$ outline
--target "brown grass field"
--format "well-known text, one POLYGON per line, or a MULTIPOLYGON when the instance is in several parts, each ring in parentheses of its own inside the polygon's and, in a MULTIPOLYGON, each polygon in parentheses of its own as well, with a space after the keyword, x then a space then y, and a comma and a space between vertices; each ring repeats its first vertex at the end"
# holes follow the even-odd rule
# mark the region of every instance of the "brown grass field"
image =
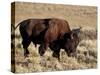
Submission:
MULTIPOLYGON (((18 73, 35 72, 41 72, 56 71, 71 70, 86 69, 97 68, 97 7, 89 6, 84 6, 66 5, 59 5, 49 4, 31 3, 23 3, 16 2, 15 10, 15 23, 12 22, 13 25, 15 26, 22 21, 26 19, 33 18, 57 18, 64 19, 68 21, 71 29, 76 28, 81 26, 82 28, 80 36, 81 40, 77 48, 77 56, 76 58, 72 57, 68 57, 64 50, 62 49, 60 53, 61 54, 60 59, 62 60, 58 61, 56 58, 52 57, 52 52, 48 47, 48 49, 43 57, 39 57, 41 56, 38 54, 38 46, 37 48, 31 43, 28 49, 29 49, 30 54, 28 58, 26 60, 24 57, 23 51, 24 51, 22 46, 21 43, 22 38, 21 37, 19 31, 19 26, 15 31, 15 70, 16 68, 15 72, 18 73)), ((13 17, 14 16, 12 13, 11 17, 13 17)))

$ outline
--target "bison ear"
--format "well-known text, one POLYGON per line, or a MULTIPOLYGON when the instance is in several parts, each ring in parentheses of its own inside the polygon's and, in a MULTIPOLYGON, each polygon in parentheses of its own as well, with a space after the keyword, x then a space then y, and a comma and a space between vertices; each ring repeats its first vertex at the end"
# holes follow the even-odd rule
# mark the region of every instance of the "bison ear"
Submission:
POLYGON ((80 28, 72 29, 72 33, 77 33, 77 34, 81 31, 82 27, 78 27, 80 28))
POLYGON ((71 39, 74 39, 74 37, 79 37, 79 34, 81 30, 81 26, 80 28, 74 29, 71 31, 71 39))

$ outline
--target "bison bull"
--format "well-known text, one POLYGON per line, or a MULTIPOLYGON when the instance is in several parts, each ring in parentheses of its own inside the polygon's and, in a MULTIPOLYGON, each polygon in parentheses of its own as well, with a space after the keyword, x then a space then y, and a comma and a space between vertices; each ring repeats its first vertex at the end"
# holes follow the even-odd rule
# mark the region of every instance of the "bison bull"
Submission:
MULTIPOLYGON (((35 46, 38 44, 40 44, 39 49, 39 54, 42 56, 45 52, 48 47, 52 45, 50 44, 53 44, 53 42, 60 39, 64 37, 65 34, 67 34, 67 38, 70 38, 71 37, 70 34, 71 31, 69 25, 67 21, 60 19, 53 18, 50 18, 46 19, 28 19, 23 21, 17 25, 17 28, 20 24, 19 31, 20 29, 20 33, 22 37, 22 43, 24 50, 24 56, 28 56, 29 52, 28 49, 27 49, 31 42, 34 42, 32 43, 36 45, 35 46)), ((55 49, 54 45, 53 47, 50 47, 50 48, 55 50, 55 49)), ((57 51, 54 51, 54 55, 55 53, 57 51)))

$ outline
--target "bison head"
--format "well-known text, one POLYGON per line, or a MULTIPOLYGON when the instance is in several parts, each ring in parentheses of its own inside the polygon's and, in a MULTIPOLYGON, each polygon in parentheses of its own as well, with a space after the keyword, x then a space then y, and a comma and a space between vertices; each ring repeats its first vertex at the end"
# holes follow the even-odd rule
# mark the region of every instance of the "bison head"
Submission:
MULTIPOLYGON (((69 57, 70 56, 76 56, 76 49, 78 45, 80 40, 79 35, 81 27, 77 29, 73 29, 70 34, 70 38, 68 38, 66 37, 64 46, 65 50, 69 57)), ((67 34, 66 33, 66 35, 67 35, 67 34)))

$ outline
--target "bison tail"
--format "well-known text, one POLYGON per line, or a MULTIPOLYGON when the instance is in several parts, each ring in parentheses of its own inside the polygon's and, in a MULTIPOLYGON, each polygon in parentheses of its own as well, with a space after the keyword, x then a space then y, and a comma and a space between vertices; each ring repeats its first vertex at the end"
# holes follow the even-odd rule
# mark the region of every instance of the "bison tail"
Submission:
POLYGON ((21 24, 20 23, 14 28, 16 31, 17 27, 21 24))

